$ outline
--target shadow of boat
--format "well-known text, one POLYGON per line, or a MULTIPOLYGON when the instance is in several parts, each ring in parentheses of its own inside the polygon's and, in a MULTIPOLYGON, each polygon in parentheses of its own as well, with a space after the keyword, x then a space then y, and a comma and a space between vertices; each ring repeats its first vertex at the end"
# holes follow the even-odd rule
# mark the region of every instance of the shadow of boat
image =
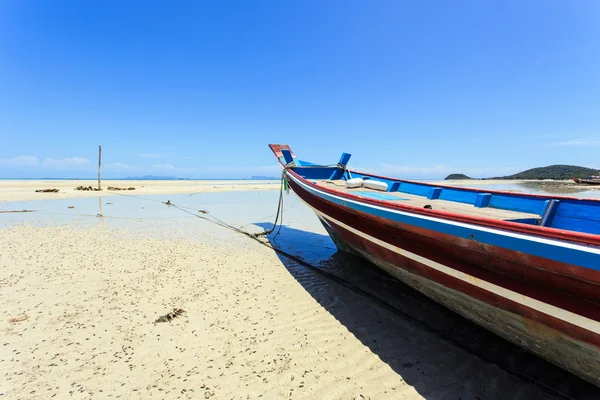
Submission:
MULTIPOLYGON (((464 382, 453 382, 453 371, 459 369, 468 357, 482 358, 489 367, 479 379, 487 379, 492 386, 503 380, 508 381, 506 370, 525 381, 536 382, 538 387, 546 386, 560 392, 568 398, 583 399, 600 399, 599 388, 497 336, 435 302, 389 275, 365 260, 337 250, 329 236, 283 226, 279 234, 272 234, 267 237, 272 246, 300 259, 313 266, 312 268, 280 253, 276 253, 286 269, 311 296, 358 339, 423 396, 428 399, 447 398, 473 398, 472 387, 464 382), (432 351, 431 346, 446 346, 454 350, 438 352, 432 351)), ((503 398, 522 397, 517 388, 497 388, 503 398)), ((259 227, 269 230, 271 223, 254 223, 259 227)), ((538 398, 549 398, 547 392, 538 398)), ((531 398, 532 392, 522 398, 531 398)), ((483 371, 472 371, 477 375, 483 371)))

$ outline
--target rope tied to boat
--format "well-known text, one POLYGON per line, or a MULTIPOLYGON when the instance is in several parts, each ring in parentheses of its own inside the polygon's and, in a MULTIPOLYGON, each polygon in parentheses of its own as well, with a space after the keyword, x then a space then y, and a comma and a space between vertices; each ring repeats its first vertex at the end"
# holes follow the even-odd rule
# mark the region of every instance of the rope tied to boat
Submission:
POLYGON ((284 166, 282 172, 281 176, 281 180, 277 210, 275 216, 275 220, 272 228, 259 233, 251 234, 252 237, 257 238, 262 236, 266 236, 272 233, 277 227, 278 222, 279 222, 279 228, 276 234, 276 237, 280 233, 283 223, 283 190, 285 185, 286 192, 289 187, 286 178, 286 172, 288 169, 296 167, 295 161, 292 161, 284 166), (281 221, 279 221, 281 215, 281 221))
POLYGON ((351 178, 350 172, 347 168, 347 166, 341 163, 326 165, 297 165, 295 160, 283 166, 281 177, 281 181, 278 204, 274 222, 272 228, 259 233, 252 234, 251 236, 255 238, 266 236, 274 232, 277 228, 277 224, 279 223, 279 227, 275 236, 279 235, 283 224, 283 194, 284 188, 287 192, 289 189, 289 184, 287 180, 287 170, 294 168, 304 169, 317 168, 331 168, 342 169, 351 178))

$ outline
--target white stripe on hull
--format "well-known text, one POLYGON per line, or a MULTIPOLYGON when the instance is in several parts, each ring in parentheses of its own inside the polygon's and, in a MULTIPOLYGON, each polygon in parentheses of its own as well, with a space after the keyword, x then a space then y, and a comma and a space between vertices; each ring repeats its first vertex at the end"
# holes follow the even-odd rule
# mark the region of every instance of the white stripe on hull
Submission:
MULTIPOLYGON (((363 249, 356 247, 335 235, 335 228, 331 227, 330 222, 377 245, 474 286, 594 333, 600 333, 600 323, 590 319, 477 278, 395 246, 371 236, 321 212, 305 202, 324 222, 338 247, 351 251, 370 261, 398 279, 443 305, 502 337, 579 376, 600 387, 600 348, 573 338, 560 331, 529 319, 525 316, 510 312, 424 277, 374 256, 363 249)), ((510 236, 597 253, 599 249, 590 247, 481 227, 445 220, 443 222, 510 236)), ((292 177, 294 181, 306 188, 312 195, 337 198, 344 201, 364 205, 360 202, 337 197, 311 188, 292 177)), ((416 216, 410 213, 369 205, 367 206, 411 216, 416 216)), ((417 217, 438 221, 435 217, 419 216, 417 217)))
MULTIPOLYGON (((526 317, 504 310, 448 287, 380 259, 346 242, 337 237, 336 243, 342 241, 342 245, 347 249, 370 261, 391 275, 432 299, 503 338, 583 378, 600 387, 600 348, 572 338, 559 331, 530 320, 526 317)), ((336 233, 332 231, 332 239, 336 233)))
POLYGON ((317 215, 373 243, 396 253, 402 256, 420 263, 445 274, 509 300, 526 306, 537 311, 595 333, 600 335, 600 322, 588 318, 538 300, 499 286, 481 279, 454 269, 411 252, 388 243, 365 233, 331 217, 311 207, 317 215))

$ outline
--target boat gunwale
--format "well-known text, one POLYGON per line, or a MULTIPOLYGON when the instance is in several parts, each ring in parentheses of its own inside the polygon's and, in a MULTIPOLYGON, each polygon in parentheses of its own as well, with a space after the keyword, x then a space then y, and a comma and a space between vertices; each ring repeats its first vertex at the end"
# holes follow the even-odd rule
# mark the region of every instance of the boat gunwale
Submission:
MULTIPOLYGON (((382 179, 397 181, 427 186, 436 188, 437 187, 441 188, 462 190, 471 192, 497 194, 510 195, 516 197, 529 197, 541 199, 573 200, 580 201, 591 201, 600 203, 600 199, 586 198, 579 198, 575 197, 558 195, 546 196, 542 194, 528 193, 517 193, 509 191, 495 190, 484 190, 468 187, 462 187, 439 184, 410 180, 401 179, 377 175, 349 169, 347 170, 351 173, 357 173, 366 176, 382 179)), ((301 166, 295 168, 302 168, 301 166)))
MULTIPOLYGON (((312 188, 350 199, 373 205, 395 210, 401 211, 458 222, 467 223, 489 228, 501 229, 523 234, 595 246, 600 246, 600 235, 565 230, 549 227, 533 225, 526 225, 515 222, 500 220, 487 217, 470 216, 459 213, 429 209, 424 209, 410 205, 383 200, 372 199, 330 188, 318 185, 303 177, 289 167, 285 172, 290 173, 312 188)), ((414 181, 409 181, 363 173, 358 171, 349 170, 353 172, 374 177, 418 184, 433 185, 414 181)), ((523 194, 519 196, 530 196, 548 199, 548 196, 523 194)), ((515 194, 510 192, 492 191, 484 191, 488 193, 515 194)), ((577 200, 581 199, 557 196, 551 198, 577 200)), ((448 186, 432 185, 436 187, 443 187, 456 189, 456 187, 448 186)), ((476 192, 483 192, 479 189, 464 188, 476 192)), ((279 160, 281 166, 285 168, 284 164, 279 160)), ((600 200, 592 200, 599 202, 600 200)))

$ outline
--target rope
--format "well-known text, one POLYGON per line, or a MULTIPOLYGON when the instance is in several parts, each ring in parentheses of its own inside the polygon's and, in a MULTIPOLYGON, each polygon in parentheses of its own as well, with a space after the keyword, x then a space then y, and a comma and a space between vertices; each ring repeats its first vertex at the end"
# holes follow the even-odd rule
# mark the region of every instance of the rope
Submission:
MULTIPOLYGON (((369 292, 338 276, 309 263, 298 257, 272 245, 272 243, 261 240, 260 237, 267 235, 275 230, 277 223, 277 217, 272 229, 258 234, 252 234, 213 217, 209 218, 199 215, 187 210, 189 207, 181 207, 171 203, 170 205, 185 212, 233 231, 244 235, 254 240, 264 246, 274 251, 324 277, 341 285, 358 294, 389 311, 405 319, 436 336, 443 340, 447 341, 469 353, 472 354, 489 363, 497 366, 512 375, 527 382, 534 384, 546 392, 566 400, 573 400, 573 397, 566 394, 544 382, 541 381, 524 372, 512 369, 510 364, 497 359, 475 351, 455 339, 407 313, 369 292)), ((282 189, 280 192, 280 205, 282 201, 282 189)), ((280 208, 278 205, 278 216, 280 208)))
MULTIPOLYGON (((381 307, 420 327, 426 331, 483 360, 488 363, 495 365, 512 375, 522 380, 535 385, 546 392, 566 400, 574 400, 572 396, 566 394, 544 382, 531 376, 526 372, 519 371, 511 367, 510 363, 475 351, 466 345, 426 323, 414 317, 408 313, 394 306, 373 294, 338 276, 309 263, 298 257, 272 245, 272 243, 261 240, 259 236, 264 236, 274 231, 277 222, 277 218, 272 229, 259 234, 252 234, 224 222, 217 224, 223 227, 242 234, 256 241, 266 247, 305 267, 329 280, 333 281, 371 301, 381 307)), ((182 210, 210 222, 215 222, 203 216, 192 213, 183 209, 182 210)), ((179 206, 171 204, 176 208, 182 209, 179 206)))
MULTIPOLYGON (((272 228, 260 233, 253 234, 254 239, 255 238, 268 235, 275 231, 278 221, 279 223, 279 228, 275 236, 279 235, 283 224, 284 203, 283 196, 283 187, 286 180, 286 171, 292 168, 303 169, 320 168, 318 169, 327 168, 337 168, 341 169, 351 177, 350 171, 349 171, 346 166, 340 163, 327 165, 297 165, 296 161, 292 161, 283 167, 281 178, 280 192, 277 210, 275 216, 275 220, 272 228)), ((328 181, 334 184, 332 181, 328 181)))
MULTIPOLYGON (((275 216, 275 220, 272 228, 256 234, 251 234, 251 237, 256 238, 262 236, 266 236, 272 233, 276 229, 279 218, 281 214, 281 221, 277 232, 275 236, 279 235, 281 228, 283 224, 283 202, 284 204, 283 195, 283 188, 286 181, 286 171, 291 168, 295 166, 295 162, 293 161, 285 166, 284 167, 282 173, 281 180, 277 210, 275 216)), ((240 232, 246 233, 244 230, 240 232)))

